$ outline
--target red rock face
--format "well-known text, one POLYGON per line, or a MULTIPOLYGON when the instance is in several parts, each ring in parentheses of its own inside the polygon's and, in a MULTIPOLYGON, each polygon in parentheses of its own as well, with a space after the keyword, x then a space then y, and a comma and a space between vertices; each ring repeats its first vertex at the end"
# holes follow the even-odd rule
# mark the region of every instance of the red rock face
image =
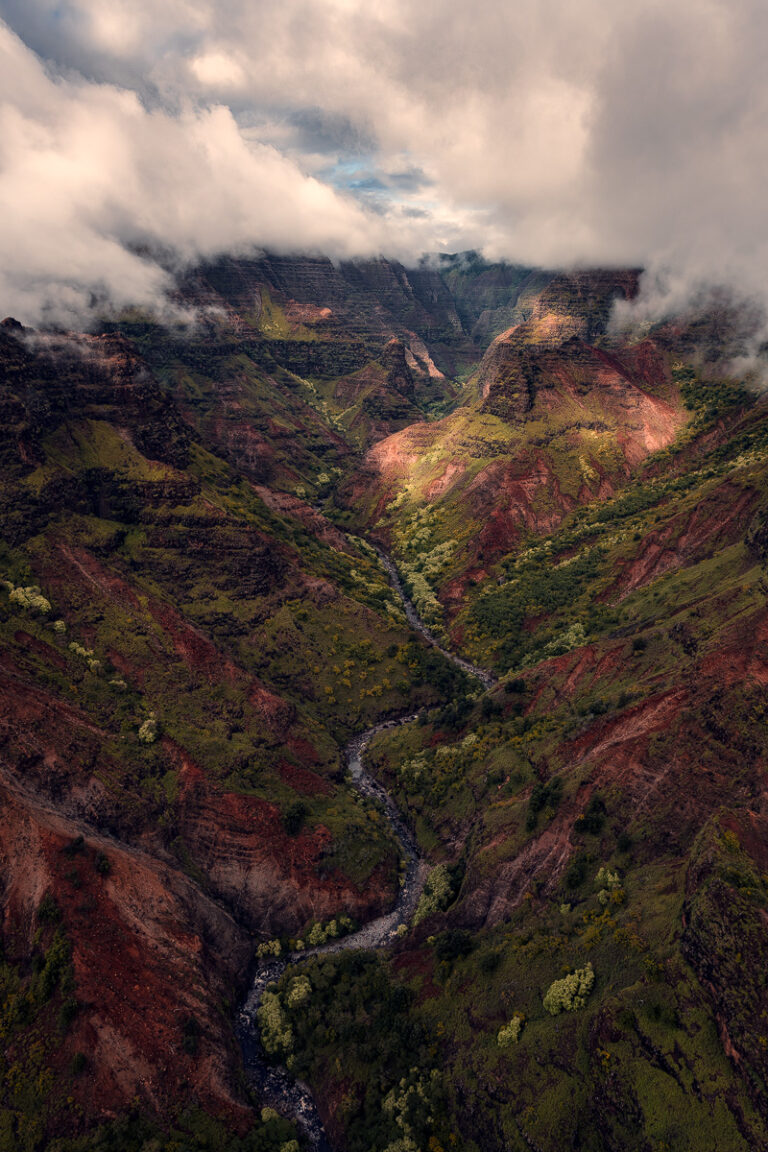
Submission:
POLYGON ((57 1057, 64 1067, 77 1051, 88 1055, 89 1075, 78 1080, 71 1090, 88 1117, 120 1113, 135 1097, 158 1111, 193 1092, 214 1111, 242 1124, 248 1115, 245 1103, 232 1089, 234 1060, 218 1005, 244 977, 250 953, 244 935, 231 918, 179 873, 142 852, 90 832, 87 826, 64 818, 25 786, 0 781, 3 810, 0 844, 4 886, 3 937, 8 957, 23 961, 33 948, 37 909, 46 893, 54 895, 61 912, 60 926, 72 942, 78 1013, 57 1057), (183 1050, 184 1025, 192 1017, 199 1027, 199 1049, 194 1058, 183 1050), (97 854, 110 862, 107 876, 96 868, 97 854), (70 846, 83 836, 74 854, 70 846))
MULTIPOLYGON (((329 919, 345 911, 361 919, 383 912, 393 901, 392 883, 375 876, 361 893, 339 870, 318 869, 330 845, 330 834, 321 824, 290 837, 284 830, 277 806, 259 799, 214 788, 182 749, 174 748, 174 755, 181 771, 178 830, 187 852, 206 876, 216 895, 233 909, 250 930, 268 935, 297 934, 309 919, 329 919)), ((299 784, 305 794, 325 793, 329 788, 327 782, 304 769, 286 766, 284 777, 299 784)))
MULTIPOLYGON (((484 853, 497 854, 505 836, 487 842, 475 860, 461 915, 466 923, 492 925, 505 921, 538 881, 545 896, 555 892, 581 843, 573 825, 595 794, 614 797, 614 815, 620 822, 648 818, 650 839, 638 849, 650 854, 688 845, 713 814, 758 790, 762 793, 764 765, 743 749, 738 729, 733 729, 724 695, 730 689, 758 689, 768 683, 768 613, 761 611, 746 619, 735 621, 715 651, 702 658, 691 675, 681 667, 678 674, 666 673, 661 689, 609 718, 593 720, 582 735, 565 741, 555 752, 556 761, 585 780, 576 793, 561 803, 551 821, 510 860, 485 871, 484 853), (718 760, 701 754, 715 732, 718 740, 718 760)), ((538 665, 530 674, 533 693, 529 709, 532 715, 553 695, 558 702, 610 685, 615 668, 632 656, 625 641, 586 646, 538 665)), ((757 837, 755 820, 743 813, 738 819, 738 830, 750 844, 757 837)), ((755 859, 766 855, 755 847, 755 859)))
MULTIPOLYGON (((332 835, 315 819, 296 836, 286 834, 277 804, 226 787, 228 722, 236 732, 256 732, 270 773, 268 787, 287 807, 291 795, 324 798, 336 789, 337 749, 317 723, 243 661, 186 612, 183 579, 201 579, 274 608, 283 596, 324 604, 340 596, 337 587, 303 566, 295 551, 200 494, 200 483, 183 469, 189 438, 173 404, 121 339, 67 341, 56 362, 49 347, 32 354, 2 333, 0 359, 13 382, 21 378, 28 402, 5 405, 15 433, 0 449, 0 500, 11 538, 24 542, 39 529, 44 545, 35 551, 35 580, 43 583, 68 631, 59 636, 40 618, 15 617, 4 592, 0 611, 0 911, 4 954, 23 971, 30 972, 58 928, 71 944, 77 1012, 54 1056, 54 1071, 82 1110, 82 1124, 125 1113, 134 1102, 165 1119, 183 1105, 200 1105, 243 1130, 252 1114, 239 1088, 239 1061, 231 1021, 259 938, 297 932, 309 921, 349 914, 362 919, 387 909, 395 896, 393 868, 379 868, 359 888, 328 860, 332 835), (181 744, 162 737, 151 749, 142 747, 135 731, 159 694, 182 711, 184 691, 201 695, 190 707, 204 740, 224 732, 225 753, 204 771, 181 744), (128 445, 127 463, 77 469, 77 434, 88 436, 94 420, 117 431, 107 442, 128 445), (74 465, 26 499, 25 478, 45 457, 48 436, 65 438, 74 465), (159 562, 156 583, 136 576, 138 561, 116 554, 125 531, 135 531, 159 562), (37 909, 50 893, 61 910, 56 927, 38 922, 37 909), (73 1079, 69 1067, 76 1052, 87 1055, 87 1074, 73 1079), (68 648, 98 647, 98 669, 68 648), (103 535, 88 535, 99 523, 109 524, 103 535), (114 492, 128 501, 115 510, 114 492)), ((324 549, 344 541, 336 529, 306 505, 274 496, 274 509, 304 520, 324 549)), ((57 1001, 44 1009, 41 1026, 57 1038, 57 1001)), ((103 450, 92 436, 88 450, 103 450)))
MULTIPOLYGON (((65 663, 59 651, 19 628, 14 651, 0 650, 0 867, 3 885, 3 939, 9 957, 26 963, 33 945, 36 910, 46 892, 54 893, 62 911, 61 927, 72 941, 77 1000, 82 1006, 61 1050, 61 1068, 66 1069, 76 1051, 88 1054, 89 1072, 73 1089, 88 1118, 121 1113, 136 1098, 160 1114, 192 1098, 237 1126, 247 1121, 248 1109, 237 1088, 237 1058, 222 1002, 233 1011, 253 954, 252 935, 296 934, 309 919, 330 919, 344 912, 363 919, 388 909, 394 896, 392 877, 377 871, 361 890, 325 862, 331 836, 321 824, 288 837, 276 805, 213 785, 180 746, 164 740, 169 763, 179 770, 179 791, 173 834, 177 847, 169 851, 169 834, 152 822, 151 810, 107 751, 110 736, 82 709, 35 682, 36 660, 60 667, 65 663), (184 1029, 190 1019, 195 1020, 197 1052, 191 1056, 184 1048, 184 1029), (195 874, 205 876, 205 888, 186 877, 178 862, 179 849, 195 874), (110 861, 108 876, 95 867, 99 853, 110 861), (84 843, 74 856, 64 852, 80 835, 84 843), (116 794, 113 782, 121 778, 123 792, 116 794)), ((318 761, 314 747, 293 726, 294 708, 226 658, 174 610, 150 601, 143 607, 161 628, 170 646, 198 675, 241 686, 261 725, 291 750, 300 764, 283 761, 280 774, 300 795, 328 794, 331 784, 308 767, 318 761)), ((77 587, 135 608, 139 602, 131 587, 89 554, 71 549, 63 556, 59 576, 71 594, 77 587)))
POLYGON ((495 340, 482 360, 477 378, 480 400, 434 424, 412 426, 381 441, 367 452, 359 476, 346 488, 349 503, 365 510, 371 525, 388 534, 387 505, 408 487, 410 504, 416 497, 476 526, 454 561, 460 570, 443 584, 438 595, 451 615, 461 607, 469 582, 484 578, 489 565, 518 546, 526 534, 551 535, 577 505, 612 498, 650 454, 670 445, 689 418, 671 381, 667 353, 651 341, 607 351, 584 342, 589 325, 585 317, 567 310, 548 311, 542 296, 534 319, 509 329, 495 340), (423 471, 423 457, 438 457, 439 473, 430 473, 414 491, 412 479, 423 471), (483 420, 489 414, 511 426, 515 435, 507 440, 483 420), (488 459, 479 470, 473 460, 488 459))
POLYGON ((623 599, 634 590, 647 584, 667 572, 691 565, 712 556, 720 549, 743 539, 757 499, 756 491, 739 489, 727 481, 712 492, 706 499, 690 512, 672 519, 661 529, 647 534, 637 555, 623 566, 614 583, 604 594, 604 598, 612 602, 623 599))

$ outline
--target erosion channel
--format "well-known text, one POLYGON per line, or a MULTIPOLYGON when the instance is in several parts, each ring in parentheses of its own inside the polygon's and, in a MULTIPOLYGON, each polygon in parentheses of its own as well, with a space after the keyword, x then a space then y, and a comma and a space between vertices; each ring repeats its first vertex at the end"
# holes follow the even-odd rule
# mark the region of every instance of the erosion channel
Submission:
MULTIPOLYGON (((409 922, 417 906, 429 869, 419 853, 417 844, 388 793, 363 768, 363 756, 366 746, 376 733, 417 720, 419 712, 379 723, 349 741, 345 749, 345 758, 352 784, 361 794, 376 801, 385 814, 398 842, 406 867, 395 907, 388 913, 368 923, 347 937, 260 964, 239 1015, 237 1030, 249 1082, 264 1102, 295 1123, 310 1148, 317 1152, 333 1152, 311 1092, 307 1085, 294 1079, 284 1067, 268 1062, 261 1045, 257 1016, 263 993, 288 967, 314 955, 361 949, 384 947, 393 941, 400 926, 409 922)), ((408 622, 428 642, 464 671, 478 679, 487 689, 496 682, 492 675, 442 647, 424 624, 405 591, 394 563, 384 552, 377 548, 377 554, 394 590, 402 602, 408 622)))

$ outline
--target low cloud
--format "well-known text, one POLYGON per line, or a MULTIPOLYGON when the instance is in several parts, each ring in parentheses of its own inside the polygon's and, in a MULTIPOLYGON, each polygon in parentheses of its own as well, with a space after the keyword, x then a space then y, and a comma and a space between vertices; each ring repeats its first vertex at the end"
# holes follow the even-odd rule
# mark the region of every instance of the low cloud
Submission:
POLYGON ((190 262, 219 252, 244 250, 267 242, 280 249, 326 250, 349 256, 376 250, 378 235, 361 208, 329 186, 302 172, 295 161, 270 146, 247 141, 227 106, 187 107, 172 114, 160 108, 147 109, 132 90, 49 76, 35 56, 8 29, 0 26, 0 298, 4 312, 28 321, 41 319, 66 324, 97 304, 157 304, 171 284, 168 272, 150 255, 154 250, 172 251, 175 261, 190 262))
POLYGON ((166 272, 145 253, 173 248, 182 260, 253 247, 326 252, 334 257, 385 253, 414 261, 423 252, 477 248, 490 257, 542 265, 597 264, 642 265, 648 272, 638 309, 646 314, 700 298, 702 285, 723 284, 757 299, 768 299, 768 233, 763 189, 768 168, 768 87, 762 55, 768 12, 761 0, 680 0, 674 5, 638 0, 609 8, 600 0, 521 0, 513 6, 498 0, 470 8, 456 0, 287 0, 279 6, 262 0, 169 0, 162 7, 138 0, 0 0, 8 25, 0 30, 1 171, 0 294, 5 310, 66 312, 108 295, 117 302, 158 299, 167 285, 166 272))

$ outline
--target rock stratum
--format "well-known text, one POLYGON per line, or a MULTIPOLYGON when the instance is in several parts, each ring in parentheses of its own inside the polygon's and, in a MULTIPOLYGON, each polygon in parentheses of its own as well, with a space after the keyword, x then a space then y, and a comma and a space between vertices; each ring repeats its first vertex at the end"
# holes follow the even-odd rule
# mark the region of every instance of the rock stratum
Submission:
POLYGON ((612 331, 612 304, 637 294, 637 271, 545 272, 452 257, 413 271, 386 260, 359 264, 266 256, 199 267, 178 280, 178 302, 197 316, 195 327, 168 329, 133 311, 93 334, 32 332, 9 320, 0 329, 0 861, 3 1062, 0 1149, 283 1149, 295 1138, 291 1120, 262 1111, 244 1078, 233 1024, 259 950, 290 949, 382 915, 395 904, 400 860, 386 818, 344 780, 344 745, 384 719, 419 711, 420 722, 382 729, 367 749, 367 764, 387 787, 434 870, 412 924, 386 952, 332 951, 286 971, 262 1021, 266 1051, 310 1084, 332 1143, 350 1151, 463 1149, 745 1149, 768 1145, 765 1033, 766 868, 768 415, 762 399, 729 374, 728 316, 669 321, 639 333, 612 331), (441 643, 494 673, 484 690, 411 626, 371 543, 389 550, 422 619, 441 643), (544 996, 555 981, 590 971, 585 1001, 551 1015, 544 996))

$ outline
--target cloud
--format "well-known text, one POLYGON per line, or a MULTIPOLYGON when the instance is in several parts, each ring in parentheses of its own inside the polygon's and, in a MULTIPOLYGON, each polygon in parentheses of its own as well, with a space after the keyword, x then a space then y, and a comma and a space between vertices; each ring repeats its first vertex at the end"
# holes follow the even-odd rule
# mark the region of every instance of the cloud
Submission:
POLYGON ((147 110, 135 93, 106 85, 50 78, 39 62, 9 30, 0 26, 0 297, 3 309, 29 321, 44 316, 62 321, 88 307, 93 298, 109 298, 116 304, 157 302, 169 284, 167 274, 147 252, 170 248, 184 261, 267 242, 280 248, 316 250, 328 247, 340 255, 371 251, 376 235, 361 209, 300 169, 271 146, 247 142, 227 106, 189 107, 172 114, 160 109, 147 110))
POLYGON ((719 281, 768 299, 768 233, 763 192, 768 172, 768 85, 760 52, 768 31, 768 12, 761 0, 634 0, 608 7, 600 0, 491 0, 475 7, 450 0, 299 0, 166 0, 0 0, 0 11, 19 33, 0 36, 2 114, 0 247, 2 300, 44 301, 46 289, 65 306, 92 292, 151 298, 163 290, 164 272, 140 251, 172 247, 185 259, 252 246, 325 251, 334 256, 383 252, 414 260, 422 251, 478 248, 488 255, 543 265, 615 263, 646 266, 645 314, 699 294, 703 285, 719 281))

